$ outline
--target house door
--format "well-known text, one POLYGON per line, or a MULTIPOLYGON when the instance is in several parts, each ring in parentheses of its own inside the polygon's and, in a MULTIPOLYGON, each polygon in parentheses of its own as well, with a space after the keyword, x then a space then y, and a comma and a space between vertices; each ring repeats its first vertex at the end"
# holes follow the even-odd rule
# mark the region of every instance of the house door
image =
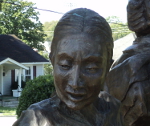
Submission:
POLYGON ((15 82, 15 70, 11 70, 11 83, 15 82))
POLYGON ((4 94, 3 93, 3 68, 4 67, 0 66, 0 93, 4 94))
POLYGON ((17 89, 18 88, 18 84, 19 83, 15 82, 15 70, 11 70, 11 88, 13 89, 17 89))

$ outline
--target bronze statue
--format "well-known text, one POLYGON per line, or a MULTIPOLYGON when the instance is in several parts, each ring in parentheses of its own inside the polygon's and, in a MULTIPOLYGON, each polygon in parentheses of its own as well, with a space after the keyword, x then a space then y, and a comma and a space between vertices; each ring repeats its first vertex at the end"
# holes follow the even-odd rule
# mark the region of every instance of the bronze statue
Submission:
POLYGON ((150 1, 148 0, 130 0, 127 7, 128 17, 128 21, 129 29, 135 32, 137 36, 136 40, 133 43, 133 45, 124 50, 122 56, 114 63, 112 68, 107 77, 105 85, 105 90, 109 92, 110 94, 118 99, 122 102, 122 106, 121 111, 123 115, 125 123, 126 126, 150 126, 150 72, 150 1))
POLYGON ((135 32, 138 37, 140 36, 144 36, 148 34, 149 32, 150 34, 150 1, 148 0, 129 0, 128 6, 127 7, 127 11, 128 25, 129 29, 135 32))
POLYGON ((30 106, 27 110, 23 112, 20 118, 15 122, 13 126, 123 126, 119 108, 120 106, 120 102, 105 92, 101 91, 103 88, 103 83, 107 73, 112 63, 112 56, 113 42, 111 30, 108 24, 105 19, 95 12, 91 10, 84 8, 79 8, 68 12, 61 18, 56 27, 54 32, 54 36, 51 47, 50 59, 54 69, 54 81, 56 89, 56 95, 51 98, 42 101, 34 104, 30 106), (101 92, 98 98, 99 91, 101 92))

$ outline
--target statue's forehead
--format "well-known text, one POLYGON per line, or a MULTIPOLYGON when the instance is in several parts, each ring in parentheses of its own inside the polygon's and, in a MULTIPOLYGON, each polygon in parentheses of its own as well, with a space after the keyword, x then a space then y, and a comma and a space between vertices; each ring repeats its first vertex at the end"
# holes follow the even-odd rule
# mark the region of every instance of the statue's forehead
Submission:
POLYGON ((75 45, 79 44, 80 46, 84 45, 85 46, 101 45, 102 46, 103 41, 104 41, 102 37, 99 37, 99 39, 95 39, 94 36, 93 36, 89 34, 80 33, 82 34, 77 34, 67 35, 61 39, 59 40, 58 45, 58 46, 67 45, 68 43, 68 45, 72 44, 70 45, 75 45))
POLYGON ((58 47, 56 51, 56 56, 59 57, 71 57, 72 59, 79 60, 83 60, 87 58, 88 57, 96 57, 98 58, 103 57, 104 51, 101 45, 97 43, 92 44, 94 43, 92 41, 94 40, 82 41, 77 41, 73 39, 69 40, 64 42, 63 40, 61 43, 58 47))
POLYGON ((59 42, 57 49, 58 50, 71 50, 73 49, 78 51, 79 50, 83 51, 81 50, 85 49, 86 51, 86 49, 89 50, 101 50, 101 49, 103 45, 99 42, 95 41, 90 38, 89 39, 86 37, 79 37, 81 36, 77 37, 71 37, 71 36, 68 38, 66 38, 60 41, 59 42))

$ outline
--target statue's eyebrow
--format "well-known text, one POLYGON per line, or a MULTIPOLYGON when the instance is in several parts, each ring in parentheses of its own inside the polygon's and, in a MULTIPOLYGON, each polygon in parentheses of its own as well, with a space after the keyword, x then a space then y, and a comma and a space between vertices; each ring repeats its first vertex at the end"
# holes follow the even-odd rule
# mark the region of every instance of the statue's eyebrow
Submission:
MULTIPOLYGON (((104 59, 100 54, 96 54, 90 55, 91 54, 88 55, 84 57, 83 57, 82 61, 87 62, 102 62, 103 59, 104 61, 104 59)), ((73 60, 75 58, 73 57, 66 52, 58 52, 58 59, 66 58, 67 59, 73 60)))
POLYGON ((60 52, 59 51, 58 56, 59 59, 64 58, 73 59, 73 57, 69 55, 65 52, 60 52))
POLYGON ((100 54, 95 54, 93 55, 89 55, 85 56, 83 60, 85 61, 96 62, 94 61, 98 62, 102 62, 103 58, 100 54))

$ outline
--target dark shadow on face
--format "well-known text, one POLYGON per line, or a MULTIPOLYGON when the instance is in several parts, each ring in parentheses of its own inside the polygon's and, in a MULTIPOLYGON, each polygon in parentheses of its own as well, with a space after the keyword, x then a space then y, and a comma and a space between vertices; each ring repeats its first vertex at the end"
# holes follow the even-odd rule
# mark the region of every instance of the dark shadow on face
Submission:
POLYGON ((57 46, 56 52, 54 58, 53 65, 54 69, 54 73, 55 85, 57 94, 62 101, 70 108, 75 110, 79 110, 88 105, 92 103, 97 99, 98 95, 98 94, 102 88, 102 81, 104 80, 106 72, 106 68, 107 58, 106 49, 103 45, 101 41, 95 41, 88 36, 82 33, 83 34, 79 34, 67 36, 60 40, 57 46))

